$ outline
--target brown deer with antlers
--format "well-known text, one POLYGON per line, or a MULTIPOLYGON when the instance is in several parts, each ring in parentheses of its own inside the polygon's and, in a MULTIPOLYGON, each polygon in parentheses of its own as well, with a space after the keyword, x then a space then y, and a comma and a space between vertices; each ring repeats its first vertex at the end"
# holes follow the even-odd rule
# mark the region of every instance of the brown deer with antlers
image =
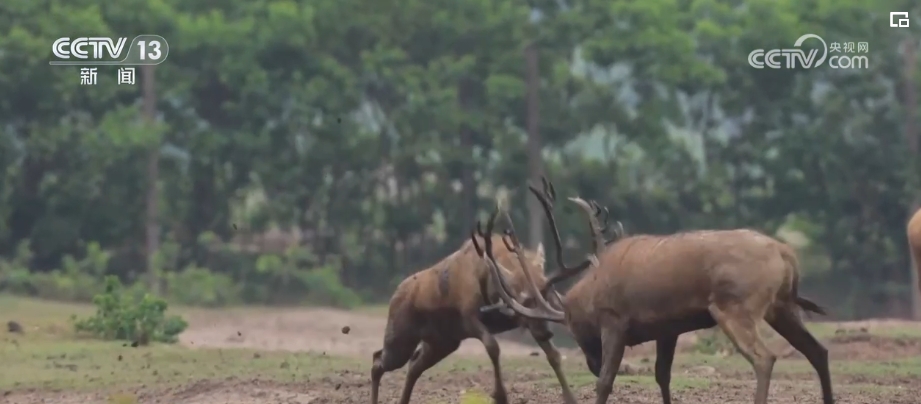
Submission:
MULTIPOLYGON (((385 373, 410 364, 400 402, 408 404, 415 384, 422 373, 455 351, 463 339, 478 338, 484 345, 494 368, 494 400, 500 404, 507 404, 507 396, 500 369, 500 348, 493 335, 520 327, 527 328, 542 349, 561 386, 564 400, 567 404, 576 403, 561 367, 561 356, 551 341, 553 335, 544 320, 530 320, 492 303, 501 302, 499 288, 495 283, 489 268, 473 247, 480 238, 480 242, 492 246, 494 241, 503 240, 504 247, 490 254, 501 266, 506 286, 502 291, 516 296, 526 307, 535 304, 534 293, 552 293, 551 297, 560 298, 553 289, 545 286, 547 279, 543 271, 545 258, 542 243, 533 251, 511 246, 503 236, 492 234, 477 227, 477 232, 454 253, 431 267, 411 275, 401 282, 391 298, 383 348, 373 353, 371 403, 377 404, 380 382, 385 373)), ((599 213, 588 210, 589 215, 599 213)))
MULTIPOLYGON (((478 253, 485 253, 485 258, 500 289, 500 297, 507 306, 524 317, 566 324, 586 357, 588 367, 598 378, 596 385, 596 404, 604 404, 609 396, 626 347, 649 341, 657 341, 655 376, 665 404, 672 403, 669 388, 671 368, 678 336, 689 331, 719 326, 753 367, 757 382, 754 404, 766 404, 771 376, 776 357, 766 346, 758 331, 757 324, 763 318, 795 348, 803 354, 818 373, 824 404, 833 404, 827 349, 807 331, 800 317, 799 309, 824 314, 824 310, 814 303, 798 295, 799 270, 796 255, 788 245, 753 230, 724 230, 694 231, 671 235, 635 235, 622 238, 609 245, 604 244, 596 218, 590 217, 589 223, 594 239, 594 252, 599 261, 563 296, 560 308, 555 308, 538 293, 537 308, 526 307, 511 294, 504 275, 503 264, 494 258, 490 239, 485 240, 485 247, 475 246, 478 253)), ((548 219, 552 218, 552 201, 556 198, 551 186, 542 192, 529 185, 532 193, 541 201, 548 219)), ((500 205, 491 216, 486 228, 490 233, 501 210, 509 223, 511 243, 517 247, 518 243, 510 218, 500 205)), ((569 198, 582 207, 589 204, 578 198, 569 198)), ((568 276, 575 275, 578 271, 567 271, 568 276)))

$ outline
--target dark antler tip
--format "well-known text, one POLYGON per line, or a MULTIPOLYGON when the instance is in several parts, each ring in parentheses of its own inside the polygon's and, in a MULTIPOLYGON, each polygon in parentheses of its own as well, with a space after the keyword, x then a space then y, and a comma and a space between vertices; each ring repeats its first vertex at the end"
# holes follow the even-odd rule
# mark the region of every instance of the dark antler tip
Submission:
POLYGON ((489 219, 486 226, 486 235, 483 237, 490 238, 487 236, 492 235, 495 224, 495 222, 498 216, 498 210, 497 210, 492 213, 492 214, 489 219))

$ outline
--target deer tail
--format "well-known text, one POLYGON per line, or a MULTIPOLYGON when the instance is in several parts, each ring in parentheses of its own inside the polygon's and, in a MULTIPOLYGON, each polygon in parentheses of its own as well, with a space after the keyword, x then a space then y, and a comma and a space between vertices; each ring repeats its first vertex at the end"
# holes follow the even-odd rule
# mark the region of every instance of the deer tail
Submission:
POLYGON ((791 295, 796 305, 803 309, 804 311, 816 313, 822 315, 827 315, 827 310, 816 303, 806 298, 799 296, 798 289, 800 277, 799 262, 795 252, 791 247, 785 243, 781 243, 780 254, 791 272, 793 277, 791 288, 791 295))

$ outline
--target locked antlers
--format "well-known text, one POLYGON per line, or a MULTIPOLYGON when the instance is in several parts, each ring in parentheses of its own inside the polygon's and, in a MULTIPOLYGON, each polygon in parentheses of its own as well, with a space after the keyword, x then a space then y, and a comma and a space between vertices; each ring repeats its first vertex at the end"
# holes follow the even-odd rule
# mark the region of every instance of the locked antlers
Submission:
POLYGON ((533 309, 526 307, 515 299, 514 294, 503 273, 509 273, 496 259, 493 253, 492 239, 491 235, 497 218, 501 211, 510 226, 502 240, 508 245, 512 244, 510 250, 518 252, 522 250, 509 215, 500 201, 487 222, 485 233, 483 232, 478 221, 476 230, 484 241, 484 247, 480 247, 476 240, 476 233, 471 232, 471 239, 479 256, 485 256, 485 260, 488 264, 494 280, 497 284, 500 297, 507 307, 519 314, 529 318, 557 322, 564 322, 565 316, 562 311, 554 308, 544 298, 531 277, 524 258, 523 254, 515 253, 531 290, 539 307, 533 309))
POLYGON ((586 212, 593 241, 593 250, 586 260, 574 266, 568 266, 563 262, 562 251, 562 245, 557 225, 552 210, 556 195, 553 185, 545 177, 541 177, 543 189, 539 190, 533 185, 529 184, 529 189, 539 201, 544 211, 550 225, 554 240, 554 244, 557 253, 556 258, 559 270, 548 278, 545 290, 551 287, 556 283, 575 275, 592 265, 598 265, 598 257, 606 245, 615 241, 623 236, 623 225, 618 221, 614 231, 615 235, 611 240, 605 240, 604 235, 608 227, 608 209, 600 206, 594 201, 588 202, 578 197, 567 198, 576 204, 586 212))
MULTIPOLYGON (((518 310, 502 295, 502 302, 481 308, 481 312, 511 308, 526 317, 538 316, 547 320, 554 321, 547 317, 555 317, 560 312, 544 299, 548 291, 556 293, 553 288, 554 284, 577 274, 592 265, 598 266, 598 256, 607 245, 623 237, 624 233, 622 224, 618 221, 614 231, 614 237, 605 241, 604 233, 608 230, 609 211, 593 201, 586 201, 578 197, 567 198, 586 212, 591 235, 593 248, 586 260, 574 266, 567 266, 562 260, 562 244, 552 209, 556 196, 554 187, 546 178, 542 177, 543 190, 529 184, 529 189, 539 201, 549 222, 554 239, 554 245, 556 249, 556 260, 560 269, 549 277, 543 288, 539 290, 530 275, 530 271, 524 269, 524 274, 531 290, 538 302, 544 307, 542 313, 534 314, 532 309, 527 315, 518 310)), ((470 235, 478 255, 488 259, 491 269, 495 267, 494 279, 500 287, 500 294, 514 296, 501 272, 509 273, 492 256, 492 239, 488 235, 492 234, 494 223, 500 212, 505 216, 509 226, 502 239, 507 249, 516 254, 523 269, 527 267, 519 251, 521 247, 510 218, 501 201, 498 201, 496 210, 490 216, 485 233, 479 221, 470 235), (486 241, 485 252, 477 242, 476 238, 477 234, 486 241)))

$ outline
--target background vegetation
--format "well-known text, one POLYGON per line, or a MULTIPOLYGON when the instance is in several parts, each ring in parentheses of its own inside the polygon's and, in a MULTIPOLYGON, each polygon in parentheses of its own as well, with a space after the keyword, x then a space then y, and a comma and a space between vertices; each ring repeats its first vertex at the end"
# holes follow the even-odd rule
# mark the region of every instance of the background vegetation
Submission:
MULTIPOLYGON (((907 214, 921 194, 918 136, 911 124, 918 43, 910 38, 921 20, 906 29, 888 27, 889 11, 919 12, 915 1, 674 0, 618 1, 589 0, 512 2, 452 1, 267 0, 210 2, 117 0, 112 2, 9 0, 0 3, 0 204, 0 291, 85 302, 103 289, 106 274, 183 304, 214 306, 245 303, 353 305, 386 299, 398 280, 453 251, 499 190, 507 190, 521 207, 513 210, 533 243, 544 235, 541 217, 523 193, 525 181, 546 172, 561 194, 597 199, 631 232, 667 233, 690 229, 752 227, 783 237, 801 249, 805 292, 832 308, 838 318, 910 314, 911 284, 904 228, 907 214), (61 36, 131 36, 156 33, 170 41, 169 59, 155 68, 142 70, 136 86, 116 85, 116 67, 100 66, 97 86, 80 86, 79 67, 49 66, 51 42, 61 36), (789 48, 805 32, 820 35, 828 42, 868 42, 870 69, 751 69, 746 60, 751 49, 789 48)), ((559 214, 570 254, 575 254, 583 223, 562 201, 559 214)))

